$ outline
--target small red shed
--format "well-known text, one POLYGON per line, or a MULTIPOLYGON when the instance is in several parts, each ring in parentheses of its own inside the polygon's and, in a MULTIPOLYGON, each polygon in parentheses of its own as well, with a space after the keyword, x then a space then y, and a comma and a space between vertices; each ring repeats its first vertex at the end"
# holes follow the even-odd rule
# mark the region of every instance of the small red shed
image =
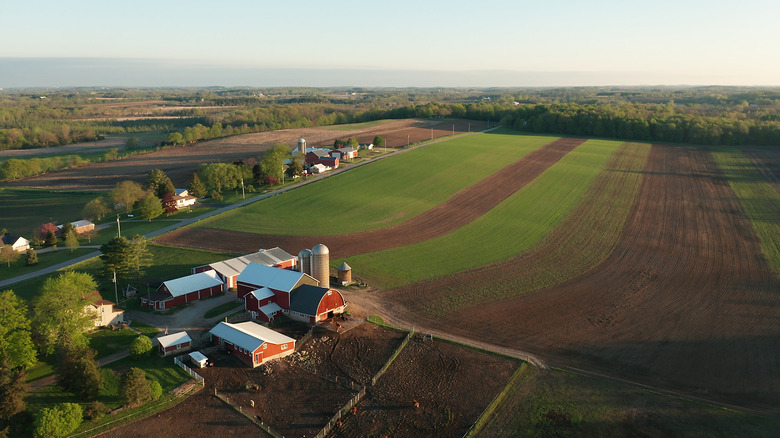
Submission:
POLYGON ((175 353, 189 351, 192 346, 192 339, 186 331, 183 331, 163 336, 156 338, 159 342, 159 352, 164 356, 175 353))

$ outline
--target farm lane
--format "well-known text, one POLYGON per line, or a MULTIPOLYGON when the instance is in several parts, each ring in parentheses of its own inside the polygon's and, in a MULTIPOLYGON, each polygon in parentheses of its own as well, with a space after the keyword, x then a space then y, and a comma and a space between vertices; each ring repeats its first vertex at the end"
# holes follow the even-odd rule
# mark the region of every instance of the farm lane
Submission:
MULTIPOLYGON (((184 219, 176 219, 177 223, 171 225, 144 235, 148 240, 187 226, 199 221, 277 195, 340 173, 383 159, 413 150, 420 147, 448 140, 455 137, 447 138, 440 138, 430 141, 424 142, 409 148, 400 149, 367 160, 334 170, 318 178, 312 178, 271 192, 246 199, 195 217, 184 219)), ((81 262, 102 255, 99 250, 80 257, 50 267, 0 281, 0 288, 33 278, 55 272, 81 262)), ((495 130, 501 128, 497 126, 480 132, 472 132, 456 135, 456 137, 474 135, 495 130)), ((113 226, 113 221, 95 226, 99 230, 113 226)), ((250 251, 256 251, 257 247, 250 251)))
POLYGON ((458 192, 445 202, 409 220, 394 226, 358 233, 323 236, 290 236, 258 234, 207 228, 189 229, 185 228, 157 239, 158 244, 206 249, 217 249, 225 251, 251 252, 261 248, 279 247, 293 253, 310 246, 312 242, 323 243, 328 247, 332 258, 339 258, 412 244, 447 234, 478 218, 532 181, 569 152, 587 140, 580 138, 559 138, 534 151, 474 185, 458 192), (207 247, 203 242, 209 242, 207 247))

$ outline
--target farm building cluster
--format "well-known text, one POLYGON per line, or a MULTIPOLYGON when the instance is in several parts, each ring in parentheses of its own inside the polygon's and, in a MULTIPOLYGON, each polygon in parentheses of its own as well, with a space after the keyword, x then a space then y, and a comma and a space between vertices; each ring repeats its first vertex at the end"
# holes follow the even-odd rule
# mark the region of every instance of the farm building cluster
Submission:
POLYGON ((263 322, 270 322, 282 314, 291 319, 311 324, 317 324, 344 312, 347 304, 339 290, 330 288, 329 251, 325 245, 319 245, 301 251, 298 256, 294 256, 279 248, 265 250, 235 258, 193 268, 193 274, 163 282, 156 291, 141 299, 141 306, 156 310, 165 310, 226 291, 235 289, 237 299, 244 303, 244 308, 252 319, 263 322))
MULTIPOLYGON (((304 155, 304 166, 306 171, 311 174, 320 174, 338 168, 341 161, 349 161, 358 157, 358 150, 350 146, 345 146, 337 149, 317 148, 307 148, 305 139, 299 138, 297 147, 293 152, 293 156, 300 155, 304 155)), ((373 144, 360 145, 361 148, 372 149, 373 144)))

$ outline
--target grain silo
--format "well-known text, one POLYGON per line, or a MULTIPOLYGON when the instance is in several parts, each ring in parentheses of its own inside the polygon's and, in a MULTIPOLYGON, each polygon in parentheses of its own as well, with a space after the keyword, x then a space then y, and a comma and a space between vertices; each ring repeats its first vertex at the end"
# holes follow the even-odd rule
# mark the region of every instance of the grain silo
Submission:
POLYGON ((312 248, 311 253, 312 254, 311 263, 312 276, 320 282, 319 286, 326 288, 330 286, 329 255, 329 250, 324 244, 317 244, 312 248))
POLYGON ((304 156, 306 155, 306 140, 303 138, 299 138, 298 141, 298 152, 304 156))
POLYGON ((300 272, 305 274, 312 275, 312 251, 308 249, 304 249, 299 252, 298 256, 299 270, 300 272))
POLYGON ((338 276, 338 280, 340 284, 345 285, 352 283, 351 271, 351 267, 344 261, 337 269, 338 276))

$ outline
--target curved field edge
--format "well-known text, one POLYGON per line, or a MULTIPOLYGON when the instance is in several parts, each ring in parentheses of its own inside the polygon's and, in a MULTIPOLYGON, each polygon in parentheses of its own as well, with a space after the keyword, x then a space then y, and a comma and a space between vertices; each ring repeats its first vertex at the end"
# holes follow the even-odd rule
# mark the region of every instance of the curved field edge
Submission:
POLYGON ((480 304, 509 298, 569 281, 595 268, 607 259, 617 245, 642 181, 642 172, 651 148, 650 144, 624 143, 610 158, 605 168, 561 224, 546 237, 524 254, 505 261, 478 269, 489 273, 494 280, 487 283, 478 279, 486 278, 482 272, 475 276, 473 271, 460 273, 443 283, 439 279, 435 288, 425 283, 413 284, 395 291, 395 296, 404 301, 411 300, 415 303, 409 307, 430 316, 439 316, 474 305, 477 300, 480 304))
POLYGON ((483 437, 506 436, 673 436, 694 437, 773 436, 780 426, 780 420, 752 415, 684 399, 672 397, 636 387, 554 369, 545 371, 529 366, 519 378, 511 380, 502 393, 503 397, 494 410, 479 421, 480 429, 469 436, 483 437))
POLYGON ((557 139, 557 137, 521 135, 508 129, 456 138, 432 144, 363 166, 294 190, 194 224, 195 228, 211 228, 260 234, 291 235, 331 235, 366 231, 390 226, 403 222, 444 202, 456 193, 481 181, 511 163, 557 139))
POLYGON ((760 246, 770 268, 775 275, 780 279, 780 193, 764 178, 765 176, 743 152, 737 149, 726 149, 724 150, 715 150, 711 152, 744 210, 760 242, 760 246))
POLYGON ((408 246, 349 257, 346 261, 363 277, 383 288, 391 288, 448 275, 508 259, 526 251, 542 239, 564 219, 601 172, 613 152, 622 144, 614 141, 588 140, 567 154, 533 181, 487 213, 450 234, 408 246))

